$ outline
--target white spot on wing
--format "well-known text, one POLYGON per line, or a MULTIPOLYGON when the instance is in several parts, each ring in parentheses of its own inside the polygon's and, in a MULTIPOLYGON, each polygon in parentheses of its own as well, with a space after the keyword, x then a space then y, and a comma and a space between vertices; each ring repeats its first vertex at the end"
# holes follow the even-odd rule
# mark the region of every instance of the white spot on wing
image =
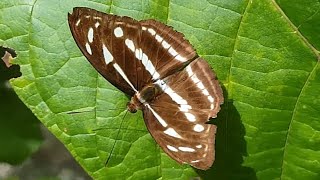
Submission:
POLYGON ((209 91, 208 93, 207 89, 205 89, 202 91, 204 95, 209 96, 209 91))
POLYGON ((114 63, 113 65, 116 70, 122 77, 130 86, 135 92, 138 92, 129 80, 128 78, 121 68, 117 63, 114 63))
POLYGON ((98 28, 100 24, 99 22, 96 22, 95 25, 96 28, 98 28))
MULTIPOLYGON (((204 151, 207 152, 208 148, 208 146, 206 144, 205 147, 204 151)), ((205 153, 203 157, 206 155, 205 153)))
POLYGON ((140 54, 140 50, 142 49, 135 49, 135 57, 140 60, 141 60, 140 54))
POLYGON ((125 42, 126 46, 133 52, 135 51, 135 47, 133 41, 129 39, 126 39, 125 42))
POLYGON ((186 58, 181 56, 182 55, 178 55, 174 58, 181 62, 184 62, 188 60, 186 58))
POLYGON ((192 70, 190 65, 189 64, 186 68, 186 70, 188 74, 188 75, 190 78, 193 74, 192 70))
POLYGON ((140 48, 141 52, 140 53, 141 57, 140 55, 141 59, 139 60, 142 60, 142 63, 145 67, 148 72, 152 75, 152 79, 155 80, 159 78, 160 76, 160 75, 156 70, 152 63, 148 58, 148 57, 145 53, 144 54, 140 48))
POLYGON ((193 108, 189 105, 182 104, 184 105, 181 105, 179 109, 180 109, 180 111, 184 112, 188 112, 190 108, 191 109, 193 108))
POLYGON ((86 49, 87 52, 91 55, 92 55, 92 51, 90 46, 87 42, 85 45, 86 49))
POLYGON ((173 57, 174 55, 174 57, 178 55, 179 54, 175 51, 177 50, 175 50, 171 47, 168 51, 173 57))
POLYGON ((195 149, 188 147, 178 147, 178 149, 184 152, 195 152, 195 149))
POLYGON ((145 106, 147 106, 156 118, 163 127, 167 127, 168 126, 166 122, 161 118, 159 114, 154 111, 152 107, 148 104, 145 104, 145 106))
POLYGON ((201 143, 200 145, 197 145, 196 148, 202 148, 202 147, 201 143))
POLYGON ((214 100, 212 96, 208 96, 208 100, 212 103, 214 102, 214 100))
POLYGON ((152 35, 154 36, 156 33, 154 29, 150 28, 148 28, 148 32, 152 35))
POLYGON ((88 31, 88 39, 91 44, 93 41, 93 32, 94 34, 93 28, 90 27, 88 31))
POLYGON ((195 74, 191 77, 191 78, 194 83, 196 84, 200 82, 200 81, 195 74))
POLYGON ((175 147, 168 145, 167 144, 167 148, 171 151, 178 152, 178 148, 177 150, 175 147))
POLYGON ((123 31, 121 27, 118 27, 114 29, 114 35, 119 38, 120 37, 124 36, 123 35, 123 31))
POLYGON ((108 64, 113 61, 113 56, 112 55, 105 45, 103 43, 103 51, 104 59, 106 63, 107 64, 108 64))
POLYGON ((202 90, 203 89, 205 88, 202 82, 198 82, 197 85, 198 88, 202 90))
MULTIPOLYGON (((145 67, 150 74, 153 74, 155 72, 155 68, 151 62, 149 61, 151 60, 149 60, 145 67)), ((154 78, 154 77, 153 76, 153 78, 154 78)))
POLYGON ((163 48, 168 49, 170 46, 167 41, 162 41, 162 43, 161 43, 163 47, 163 48))
POLYGON ((147 28, 143 26, 142 29, 143 30, 147 30, 147 28))
POLYGON ((181 138, 179 139, 183 138, 172 128, 169 128, 165 130, 164 133, 168 135, 176 138, 181 138))
POLYGON ((159 42, 161 42, 163 39, 161 36, 157 35, 156 34, 155 39, 159 42))
POLYGON ((187 118, 190 122, 195 122, 196 120, 195 116, 193 114, 189 113, 185 113, 185 114, 187 118))
POLYGON ((148 58, 146 54, 143 53, 142 58, 142 63, 145 67, 148 61, 148 58))
POLYGON ((137 59, 142 60, 143 55, 144 53, 143 54, 141 47, 139 50, 139 58, 137 59))
POLYGON ((191 161, 191 163, 196 163, 200 161, 201 160, 195 160, 191 161))
POLYGON ((193 129, 194 131, 198 132, 202 132, 204 129, 203 125, 197 124, 196 124, 193 129))
POLYGON ((77 23, 76 21, 76 26, 78 26, 80 24, 81 20, 82 19, 78 19, 77 23))

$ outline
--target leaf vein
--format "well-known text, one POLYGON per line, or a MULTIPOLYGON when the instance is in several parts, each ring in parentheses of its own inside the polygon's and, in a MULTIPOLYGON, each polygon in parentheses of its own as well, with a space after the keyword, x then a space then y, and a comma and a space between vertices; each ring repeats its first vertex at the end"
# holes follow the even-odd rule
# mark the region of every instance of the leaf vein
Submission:
POLYGON ((318 50, 310 43, 309 42, 301 33, 299 30, 291 21, 286 15, 283 11, 275 1, 275 0, 270 1, 272 2, 275 7, 281 14, 286 20, 290 26, 294 29, 297 34, 301 39, 313 52, 316 57, 317 57, 319 63, 320 59, 320 55, 318 50))
POLYGON ((318 66, 320 61, 318 61, 318 63, 314 66, 313 70, 312 70, 307 78, 305 83, 302 88, 297 98, 295 105, 293 109, 292 116, 289 125, 288 130, 286 136, 286 140, 284 146, 283 155, 283 159, 281 167, 281 175, 280 179, 283 179, 284 174, 283 171, 286 157, 287 153, 286 153, 288 145, 288 140, 290 136, 290 131, 292 127, 293 121, 295 121, 295 117, 297 113, 298 104, 300 101, 301 96, 305 90, 306 86, 307 88, 308 82, 309 82, 311 77, 312 77, 313 73, 316 73, 317 66, 318 66))

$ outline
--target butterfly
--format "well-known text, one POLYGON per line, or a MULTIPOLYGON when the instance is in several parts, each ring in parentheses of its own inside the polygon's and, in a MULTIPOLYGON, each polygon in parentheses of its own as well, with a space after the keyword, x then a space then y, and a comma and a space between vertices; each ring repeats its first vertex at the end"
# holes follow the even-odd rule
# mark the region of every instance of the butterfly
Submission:
POLYGON ((103 77, 120 90, 132 98, 127 105, 127 110, 133 113, 142 109, 144 121, 148 130, 154 139, 164 152, 179 163, 186 163, 196 168, 205 170, 211 167, 214 161, 215 151, 214 147, 215 141, 216 125, 207 124, 208 120, 216 117, 224 100, 222 90, 215 75, 206 61, 198 56, 191 44, 185 39, 183 34, 176 31, 171 27, 152 19, 138 21, 128 17, 108 14, 84 7, 76 7, 68 17, 69 26, 75 41, 81 51, 91 64, 103 77))

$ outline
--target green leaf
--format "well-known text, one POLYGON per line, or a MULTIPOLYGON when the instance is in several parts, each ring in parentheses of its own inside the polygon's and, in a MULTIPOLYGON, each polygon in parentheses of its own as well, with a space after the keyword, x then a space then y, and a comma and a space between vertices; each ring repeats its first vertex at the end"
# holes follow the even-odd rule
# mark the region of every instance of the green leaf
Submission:
POLYGON ((303 1, 303 6, 299 0, 293 0, 295 1, 289 0, 276 0, 279 5, 281 9, 286 15, 289 19, 289 23, 293 25, 294 29, 298 30, 302 34, 301 38, 303 38, 311 44, 315 49, 319 50, 320 48, 320 15, 319 11, 320 5, 319 1, 313 0, 311 0, 303 1))
POLYGON ((319 46, 319 1, 298 2, 261 0, 230 1, 226 0, 201 0, 197 1, 187 0, 152 0, 130 1, 126 0, 106 1, 59 1, 55 0, 15 1, 0 1, 0 44, 15 48, 19 56, 16 62, 20 65, 23 76, 11 81, 17 94, 34 113, 65 145, 91 176, 97 179, 187 179, 198 176, 209 179, 320 179, 320 95, 317 91, 320 87, 319 46), (186 36, 194 46, 199 54, 207 60, 216 72, 225 89, 225 102, 216 120, 218 127, 216 146, 216 160, 211 170, 205 172, 195 170, 187 165, 179 165, 165 155, 154 142, 145 127, 141 114, 129 114, 124 117, 127 97, 104 80, 89 64, 82 55, 73 40, 67 25, 67 14, 76 6, 87 6, 101 11, 130 16, 137 19, 153 18, 172 26, 186 36), (107 166, 105 165, 119 131, 119 135, 107 166), (66 114, 73 111, 85 111, 84 113, 66 114))

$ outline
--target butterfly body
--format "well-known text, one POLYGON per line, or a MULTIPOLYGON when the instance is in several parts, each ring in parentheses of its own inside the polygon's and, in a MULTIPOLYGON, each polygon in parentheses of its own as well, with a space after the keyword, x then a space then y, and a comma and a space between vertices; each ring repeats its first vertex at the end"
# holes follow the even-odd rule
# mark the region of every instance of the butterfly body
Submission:
POLYGON ((138 111, 136 110, 141 110, 146 106, 143 104, 148 104, 153 102, 157 97, 159 95, 162 93, 161 88, 154 84, 149 84, 145 86, 140 91, 134 94, 131 99, 129 103, 128 101, 127 108, 129 112, 134 113, 138 111))
POLYGON ((172 158, 180 163, 186 163, 200 169, 208 169, 214 161, 214 146, 216 126, 207 123, 210 118, 215 118, 223 101, 222 91, 215 75, 206 61, 199 57, 191 45, 182 34, 155 20, 146 20, 138 21, 131 18, 107 14, 88 8, 74 8, 73 13, 68 16, 69 25, 73 36, 79 48, 96 70, 113 85, 132 98, 126 106, 130 112, 134 113, 138 110, 142 110, 145 123, 151 135, 163 150, 172 158))

